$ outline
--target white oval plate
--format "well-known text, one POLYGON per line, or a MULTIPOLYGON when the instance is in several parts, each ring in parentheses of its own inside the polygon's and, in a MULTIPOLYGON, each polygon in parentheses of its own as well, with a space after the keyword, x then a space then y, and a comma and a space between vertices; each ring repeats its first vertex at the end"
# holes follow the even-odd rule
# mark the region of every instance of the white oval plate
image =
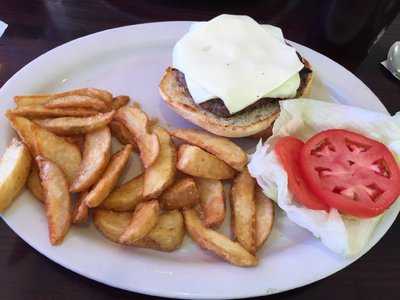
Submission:
MULTIPOLYGON (((82 275, 114 287, 147 294, 178 298, 240 298, 277 293, 314 282, 330 275, 345 267, 354 261, 342 258, 326 250, 319 241, 306 231, 292 224, 280 213, 272 235, 263 249, 259 252, 260 262, 258 267, 246 269, 233 266, 200 249, 186 237, 182 248, 172 253, 162 253, 151 250, 130 248, 117 245, 107 240, 91 226, 81 228, 73 227, 62 245, 53 248, 49 243, 46 218, 41 206, 28 192, 24 192, 2 217, 21 238, 44 255, 61 265, 82 275)), ((160 120, 162 124, 183 127, 192 126, 165 106, 158 93, 158 82, 165 68, 170 65, 173 45, 188 30, 189 22, 163 22, 123 27, 97 33, 69 42, 46 53, 30 63, 13 76, 0 90, 0 136, 0 153, 4 150, 14 133, 8 125, 3 113, 13 105, 12 99, 13 95, 58 91, 81 87, 96 87, 110 90, 115 94, 126 94, 139 101, 146 112, 160 120)), ((330 100, 380 111, 386 110, 373 93, 359 80, 344 68, 319 53, 297 44, 293 43, 300 53, 308 59, 314 68, 316 75, 313 93, 313 98, 330 100)), ((375 244, 390 227, 399 211, 399 201, 388 212, 376 229, 365 252, 375 244)))

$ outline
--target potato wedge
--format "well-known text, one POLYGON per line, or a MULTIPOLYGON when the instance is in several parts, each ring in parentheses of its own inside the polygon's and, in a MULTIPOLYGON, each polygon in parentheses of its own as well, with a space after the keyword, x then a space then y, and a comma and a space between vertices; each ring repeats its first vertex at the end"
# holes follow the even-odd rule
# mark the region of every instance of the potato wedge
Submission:
POLYGON ((30 172, 32 158, 26 145, 14 138, 11 143, 7 148, 0 161, 0 212, 1 212, 8 208, 23 188, 30 172))
POLYGON ((116 138, 120 143, 124 145, 127 144, 131 144, 133 147, 134 151, 139 151, 138 147, 135 140, 133 136, 125 126, 121 122, 114 120, 112 120, 109 124, 109 126, 111 130, 112 136, 116 138))
POLYGON ((226 138, 222 137, 203 131, 196 129, 188 129, 181 128, 169 131, 171 135, 184 141, 187 143, 197 146, 216 156, 216 157, 225 162, 236 170, 241 171, 246 166, 248 159, 246 152, 230 140, 226 138))
POLYGON ((151 130, 150 126, 150 122, 148 117, 139 107, 135 106, 124 106, 119 109, 115 115, 114 118, 124 124, 129 131, 134 137, 137 145, 139 149, 141 158, 144 166, 146 168, 150 167, 156 160, 159 155, 160 151, 160 143, 157 135, 151 130))
POLYGON ((164 190, 172 184, 176 173, 176 150, 175 146, 172 141, 170 136, 166 130, 156 125, 153 130, 153 131, 160 143, 160 153, 155 162, 149 167, 145 169, 144 178, 144 182, 143 197, 147 199, 153 198, 157 198, 164 190))
POLYGON ((32 164, 32 167, 26 183, 29 190, 34 196, 36 199, 43 203, 44 203, 44 193, 43 189, 41 185, 38 168, 37 168, 36 164, 32 164))
POLYGON ((234 237, 245 249, 254 254, 256 250, 256 209, 254 197, 255 189, 255 180, 250 175, 247 168, 234 179, 232 186, 230 199, 231 203, 232 231, 234 237))
POLYGON ((73 136, 62 136, 66 141, 77 146, 80 150, 82 153, 84 149, 85 137, 85 135, 75 135, 73 136))
POLYGON ((111 107, 107 105, 107 103, 97 98, 89 96, 77 95, 68 95, 49 99, 44 105, 44 107, 49 108, 82 108, 91 109, 103 112, 110 110, 111 107))
POLYGON ((137 205, 143 201, 144 176, 140 175, 119 186, 113 190, 107 198, 102 202, 101 207, 117 211, 129 211, 134 210, 137 205))
POLYGON ((113 98, 112 105, 112 109, 117 110, 122 107, 128 104, 130 100, 130 97, 125 95, 121 95, 113 98))
POLYGON ((69 192, 67 179, 61 169, 53 162, 41 156, 37 156, 36 161, 38 165, 40 177, 43 188, 45 199, 45 205, 48 222, 49 234, 49 238, 52 245, 56 245, 61 243, 69 230, 71 224, 72 204, 69 192))
POLYGON ((16 96, 14 97, 14 101, 18 107, 33 105, 43 105, 48 102, 48 101, 51 97, 52 96, 48 94, 44 94, 42 95, 28 95, 16 96))
POLYGON ((235 170, 226 163, 198 147, 192 145, 184 144, 179 147, 178 156, 177 169, 184 173, 192 176, 220 180, 233 178, 235 174, 235 170))
POLYGON ((271 199, 264 195, 264 194, 258 186, 255 191, 256 215, 256 248, 259 249, 265 242, 270 234, 271 233, 274 221, 274 205, 271 199))
POLYGON ((87 195, 88 192, 81 192, 75 204, 74 208, 72 212, 72 223, 75 224, 80 224, 87 223, 89 216, 89 209, 85 203, 84 200, 87 195))
POLYGON ((56 134, 65 136, 72 135, 80 135, 88 133, 104 127, 108 125, 111 121, 115 112, 115 111, 104 113, 105 114, 100 113, 94 116, 81 118, 79 117, 67 117, 47 119, 42 119, 34 120, 35 123, 48 130, 56 134))
MULTIPOLYGON (((153 249, 156 250, 170 252, 180 247, 184 237, 184 224, 182 215, 178 210, 166 212, 161 214, 156 225, 153 229, 147 236, 133 244, 133 246, 153 249)), ((117 212, 100 208, 96 208, 93 213, 93 221, 97 229, 107 238, 114 242, 118 243, 120 237, 130 223, 132 216, 132 212, 117 212)))
POLYGON ((130 244, 135 242, 143 238, 154 228, 157 223, 160 212, 160 208, 159 204, 157 200, 152 200, 141 203, 137 206, 133 214, 130 222, 128 226, 121 236, 119 240, 120 243, 130 244))
POLYGON ((107 197, 115 186, 127 162, 132 151, 132 146, 128 143, 123 149, 116 153, 111 156, 110 162, 103 174, 101 178, 93 187, 84 199, 85 202, 88 207, 95 207, 100 205, 103 200, 107 197))
POLYGON ((9 110, 8 112, 15 115, 30 118, 43 118, 66 117, 87 117, 95 115, 99 112, 98 111, 89 109, 79 108, 80 109, 72 108, 65 108, 53 109, 47 108, 41 105, 31 105, 27 106, 24 106, 9 110))
POLYGON ((196 183, 199 191, 200 197, 201 214, 201 218, 205 227, 210 227, 215 228, 220 226, 224 221, 226 212, 224 196, 224 191, 222 182, 218 180, 201 178, 195 178, 196 183))
POLYGON ((64 139, 39 126, 33 122, 25 118, 8 114, 7 116, 12 126, 17 132, 20 137, 29 148, 34 155, 35 156, 41 155, 57 164, 62 170, 66 176, 69 182, 72 182, 77 175, 81 161, 81 154, 79 148, 75 145, 68 142, 64 139))
POLYGON ((194 241, 202 248, 210 251, 229 262, 237 266, 248 267, 257 265, 258 261, 256 257, 250 253, 240 244, 231 240, 227 237, 211 229, 204 227, 194 208, 183 211, 186 228, 193 241, 194 241))
POLYGON ((176 209, 185 208, 183 207, 189 208, 193 206, 198 203, 200 198, 198 189, 195 182, 192 178, 187 178, 178 179, 174 184, 164 191, 160 198, 160 203, 163 209, 172 210, 176 209))
POLYGON ((109 127, 103 127, 86 135, 82 160, 77 176, 71 184, 70 189, 71 192, 79 192, 87 190, 100 179, 110 160, 111 154, 111 135, 109 127))

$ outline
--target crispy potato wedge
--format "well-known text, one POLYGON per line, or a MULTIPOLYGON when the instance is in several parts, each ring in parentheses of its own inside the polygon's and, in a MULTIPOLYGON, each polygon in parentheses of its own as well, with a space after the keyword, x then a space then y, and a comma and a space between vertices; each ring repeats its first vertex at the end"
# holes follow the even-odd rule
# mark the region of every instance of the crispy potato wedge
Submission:
POLYGON ((256 249, 256 209, 254 197, 255 189, 255 180, 250 175, 247 169, 240 173, 233 181, 230 200, 231 200, 232 233, 236 240, 246 249, 251 253, 255 253, 256 249))
POLYGON ((210 251, 229 262, 237 266, 248 267, 257 265, 258 261, 256 257, 250 253, 240 244, 231 240, 227 237, 211 229, 204 227, 197 213, 194 209, 188 209, 183 211, 186 228, 193 241, 194 241, 202 248, 210 251))
POLYGON ((43 118, 66 117, 87 117, 92 116, 98 114, 98 111, 89 109, 79 108, 65 108, 53 109, 47 108, 41 105, 30 105, 28 106, 24 106, 9 110, 8 112, 15 115, 30 118, 43 118))
POLYGON ((137 205, 143 201, 144 176, 140 175, 119 186, 113 190, 107 198, 102 202, 101 207, 117 211, 129 211, 134 210, 137 205))
POLYGON ((98 230, 107 238, 114 242, 119 243, 119 239, 129 225, 131 221, 132 217, 132 212, 117 212, 110 210, 99 208, 93 209, 93 222, 98 230))
POLYGON ((84 200, 87 195, 88 192, 82 192, 78 197, 73 210, 72 213, 72 223, 75 224, 80 224, 87 223, 89 216, 89 209, 85 203, 84 200))
POLYGON ((16 102, 17 107, 27 106, 34 105, 43 105, 48 102, 51 97, 52 96, 48 94, 45 94, 41 95, 27 95, 15 96, 14 99, 15 104, 16 102))
POLYGON ((82 153, 84 149, 85 137, 85 135, 75 135, 73 136, 62 136, 66 141, 77 146, 80 150, 82 153))
POLYGON ((89 96, 77 95, 69 95, 50 99, 44 104, 44 107, 49 108, 82 108, 91 109, 103 112, 110 110, 111 107, 107 105, 107 103, 100 99, 93 97, 89 96))
POLYGON ((218 180, 201 178, 195 178, 196 183, 199 191, 200 196, 201 216, 204 226, 209 227, 215 228, 220 226, 224 221, 226 212, 224 196, 224 191, 222 182, 218 180))
POLYGON ((112 120, 109 124, 109 126, 111 130, 112 136, 114 136, 120 143, 124 145, 127 144, 131 144, 133 147, 134 151, 138 151, 138 147, 135 140, 133 136, 125 126, 124 124, 118 121, 114 120, 112 120))
POLYGON ((264 195, 264 194, 258 186, 255 191, 256 215, 256 246, 258 250, 265 242, 270 234, 271 233, 274 221, 274 205, 271 199, 264 195))
POLYGON ((188 143, 199 147, 214 155, 221 160, 225 162, 232 167, 241 172, 246 165, 248 160, 247 154, 238 146, 230 140, 224 137, 217 136, 213 134, 203 131, 196 129, 187 129, 181 128, 169 131, 171 135, 184 141, 188 143))
POLYGON ((115 115, 114 118, 118 121, 122 122, 134 137, 137 145, 139 149, 141 158, 144 166, 146 168, 150 167, 156 160, 159 155, 160 151, 160 143, 157 135, 151 129, 150 122, 148 117, 139 107, 135 106, 124 106, 119 109, 115 115))
POLYGON ((200 198, 199 191, 194 180, 188 177, 177 180, 174 184, 164 191, 160 198, 160 203, 163 209, 171 210, 178 209, 186 207, 188 208, 193 206, 198 203, 200 198))
POLYGON ((38 169, 36 165, 32 163, 32 167, 26 183, 29 190, 34 196, 36 199, 43 203, 44 203, 44 192, 41 183, 38 169))
POLYGON ((70 189, 71 192, 79 192, 87 190, 100 179, 110 160, 111 154, 111 135, 109 127, 103 127, 86 135, 82 160, 77 176, 71 184, 70 189))
POLYGON ((68 142, 64 139, 47 130, 42 128, 33 122, 25 118, 16 116, 9 113, 7 116, 12 126, 24 142, 35 156, 41 155, 57 164, 62 170, 70 183, 77 175, 81 161, 81 154, 79 148, 75 145, 68 142))
POLYGON ((11 143, 7 148, 0 161, 0 212, 1 212, 8 208, 23 188, 30 172, 32 158, 26 145, 14 138, 11 143))
POLYGON ((104 113, 105 114, 100 113, 94 116, 81 118, 79 117, 67 117, 47 119, 42 119, 34 120, 35 123, 48 130, 56 134, 65 136, 72 135, 80 135, 88 133, 104 127, 108 125, 111 121, 115 112, 115 111, 104 113))
POLYGON ((175 146, 172 141, 170 136, 166 130, 156 125, 153 130, 156 135, 160 143, 160 153, 155 162, 149 167, 145 169, 144 178, 144 182, 143 197, 147 199, 153 198, 157 198, 164 190, 172 184, 176 173, 176 150, 175 146))
POLYGON ((159 204, 157 200, 152 200, 143 202, 137 206, 133 214, 130 222, 128 226, 121 236, 119 240, 120 243, 130 244, 135 242, 143 238, 154 228, 157 223, 160 212, 160 208, 159 204))
POLYGON ((103 200, 107 198, 107 197, 115 186, 127 162, 132 151, 132 146, 129 144, 124 146, 124 148, 118 152, 112 155, 110 162, 99 181, 92 188, 84 199, 85 202, 88 207, 95 207, 100 205, 103 200))
POLYGON ((128 104, 130 100, 130 97, 125 95, 121 95, 113 98, 112 105, 112 109, 117 110, 122 107, 128 104))
POLYGON ((49 238, 52 245, 56 245, 61 243, 69 230, 71 224, 72 204, 69 192, 67 179, 61 169, 53 162, 41 156, 37 156, 36 161, 38 165, 41 182, 44 191, 46 212, 48 221, 49 233, 49 238))
POLYGON ((233 178, 235 174, 235 170, 223 161, 196 146, 184 144, 179 147, 178 156, 177 169, 186 174, 197 177, 221 180, 233 178))

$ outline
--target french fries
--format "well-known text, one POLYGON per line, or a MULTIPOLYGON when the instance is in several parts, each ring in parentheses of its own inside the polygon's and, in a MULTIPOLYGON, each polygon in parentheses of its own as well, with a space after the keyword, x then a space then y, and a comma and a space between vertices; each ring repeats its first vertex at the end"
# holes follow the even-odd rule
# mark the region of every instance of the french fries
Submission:
POLYGON ((116 153, 112 156, 109 164, 103 174, 100 180, 96 183, 83 200, 88 207, 95 207, 100 205, 103 200, 107 197, 115 186, 128 160, 132 150, 132 146, 128 143, 123 149, 116 153))
POLYGON ((130 100, 130 97, 125 95, 121 95, 113 98, 112 105, 112 109, 117 110, 122 107, 128 104, 130 100))
POLYGON ((70 189, 71 192, 79 192, 87 190, 101 177, 110 160, 111 154, 111 135, 109 127, 104 127, 87 134, 85 139, 83 155, 80 167, 77 176, 71 184, 70 189))
POLYGON ((74 144, 79 148, 82 153, 84 149, 85 137, 84 135, 74 135, 72 136, 63 136, 64 139, 68 142, 72 144, 74 144))
POLYGON ((250 175, 247 168, 237 176, 234 180, 231 191, 231 208, 232 228, 232 232, 234 236, 241 245, 251 253, 256 253, 256 209, 254 197, 255 187, 255 180, 250 175))
POLYGON ((185 144, 179 146, 178 155, 177 169, 184 173, 192 176, 219 180, 232 178, 235 174, 235 170, 227 164, 213 155, 208 153, 200 148, 196 146, 185 144))
MULTIPOLYGON (((149 234, 131 245, 132 246, 154 249, 155 250, 169 252, 176 250, 182 243, 185 234, 182 214, 178 210, 166 212, 161 214, 155 227, 151 230, 149 234)), ((130 224, 132 216, 132 212, 117 212, 100 208, 96 208, 93 213, 93 221, 97 229, 107 238, 114 242, 119 243, 119 238, 130 224)))
POLYGON ((24 144, 16 139, 13 139, 0 160, 0 212, 4 211, 5 209, 9 207, 24 186, 29 174, 31 166, 31 161, 32 159, 28 149, 24 144))
POLYGON ((15 115, 23 117, 32 118, 43 118, 66 117, 87 117, 97 115, 98 111, 90 109, 86 109, 82 108, 78 109, 72 108, 62 108, 55 109, 47 108, 41 105, 30 105, 28 106, 24 106, 9 110, 8 112, 15 115))
POLYGON ((33 95, 19 96, 15 96, 14 99, 15 104, 16 102, 17 107, 27 106, 34 105, 43 105, 48 102, 48 101, 51 97, 52 96, 47 94, 45 95, 33 95))
POLYGON ((82 108, 91 109, 104 112, 110 110, 111 107, 105 102, 100 99, 88 96, 78 95, 68 95, 55 98, 50 98, 44 105, 44 107, 49 108, 82 108))
POLYGON ((124 243, 126 244, 133 243, 145 237, 154 227, 157 223, 160 212, 160 208, 159 204, 157 200, 152 200, 141 203, 137 206, 133 214, 130 222, 128 226, 119 239, 120 243, 124 243))
POLYGON ((48 222, 49 232, 49 238, 52 245, 56 245, 62 242, 70 227, 71 223, 72 202, 68 190, 68 183, 66 178, 61 169, 56 164, 49 160, 48 160, 41 156, 37 156, 36 161, 38 165, 40 177, 44 192, 45 205, 48 222))
POLYGON ((256 244, 257 250, 264 244, 271 232, 274 220, 274 206, 272 200, 265 196, 262 191, 258 186, 255 191, 256 215, 256 244))
POLYGON ((193 206, 198 203, 200 198, 198 189, 195 182, 192 178, 183 178, 178 180, 171 186, 165 190, 160 199, 161 205, 164 209, 171 210, 178 209, 186 207, 188 208, 193 206))
POLYGON ((120 122, 115 120, 112 120, 109 125, 113 136, 115 136, 121 144, 132 144, 132 143, 136 145, 136 142, 135 142, 133 137, 123 123, 120 122))
POLYGON ((144 178, 144 182, 143 197, 147 199, 156 198, 168 187, 172 184, 175 176, 176 170, 176 151, 175 146, 172 141, 170 136, 166 130, 156 125, 153 130, 157 137, 160 143, 160 152, 158 156, 156 161, 149 167, 145 169, 144 178))
POLYGON ((85 223, 88 221, 89 213, 89 209, 85 203, 84 200, 87 195, 88 192, 83 192, 82 194, 81 192, 76 202, 72 212, 72 223, 75 224, 80 224, 85 223))
POLYGON ((101 207, 117 211, 130 211, 134 209, 137 205, 143 201, 144 176, 141 175, 134 178, 114 189, 106 199, 102 202, 101 207))
POLYGON ((69 143, 64 139, 39 126, 33 122, 25 118, 16 116, 11 114, 6 115, 9 119, 12 126, 17 132, 20 137, 29 148, 34 156, 40 155, 52 161, 58 165, 66 175, 68 182, 72 182, 77 175, 81 161, 81 154, 79 148, 75 145, 69 143))
POLYGON ((146 168, 150 167, 156 160, 160 152, 160 143, 157 134, 151 131, 150 121, 148 117, 139 107, 135 106, 124 106, 119 109, 115 115, 115 119, 120 122, 124 124, 129 131, 134 137, 137 145, 140 151, 140 155, 144 166, 146 168))
POLYGON ((221 181, 217 180, 201 178, 196 178, 195 181, 197 185, 199 191, 200 197, 201 214, 201 218, 205 227, 210 227, 215 228, 220 226, 224 220, 226 211, 225 205, 223 185, 221 181))
POLYGON ((26 183, 27 187, 37 200, 44 203, 44 194, 39 175, 39 172, 37 167, 36 164, 32 163, 32 167, 26 183))
POLYGON ((48 130, 56 134, 61 135, 69 136, 70 135, 80 135, 85 134, 91 132, 108 125, 111 121, 115 112, 116 111, 112 111, 107 113, 102 114, 100 113, 94 116, 78 118, 79 117, 67 117, 47 119, 41 119, 35 120, 35 123, 48 130))
POLYGON ((210 251, 229 262, 235 265, 245 267, 255 266, 258 262, 257 258, 246 250, 243 246, 236 242, 231 241, 229 238, 211 229, 204 227, 194 208, 183 211, 186 228, 193 241, 195 241, 200 247, 210 251))
POLYGON ((222 137, 196 129, 186 129, 181 128, 169 131, 171 135, 184 141, 187 143, 197 146, 216 156, 216 157, 225 162, 232 167, 241 172, 246 165, 248 160, 247 155, 241 148, 227 138, 222 137))

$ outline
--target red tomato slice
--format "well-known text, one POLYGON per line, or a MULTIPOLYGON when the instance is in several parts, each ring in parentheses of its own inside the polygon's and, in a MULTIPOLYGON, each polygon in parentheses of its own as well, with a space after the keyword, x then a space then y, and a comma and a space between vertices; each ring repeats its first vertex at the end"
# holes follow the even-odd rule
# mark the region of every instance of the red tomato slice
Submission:
POLYGON ((323 202, 322 202, 311 192, 303 178, 299 164, 299 160, 300 152, 304 144, 301 140, 290 136, 279 138, 276 144, 274 149, 280 160, 288 176, 288 185, 289 189, 294 195, 295 199, 306 207, 311 209, 318 210, 328 210, 328 206, 323 202))
POLYGON ((343 213, 362 218, 372 217, 382 213, 396 200, 400 193, 400 173, 399 168, 393 156, 386 146, 381 143, 356 133, 345 130, 335 130, 322 131, 307 141, 301 151, 300 158, 300 165, 305 179, 312 192, 322 201, 343 213))

